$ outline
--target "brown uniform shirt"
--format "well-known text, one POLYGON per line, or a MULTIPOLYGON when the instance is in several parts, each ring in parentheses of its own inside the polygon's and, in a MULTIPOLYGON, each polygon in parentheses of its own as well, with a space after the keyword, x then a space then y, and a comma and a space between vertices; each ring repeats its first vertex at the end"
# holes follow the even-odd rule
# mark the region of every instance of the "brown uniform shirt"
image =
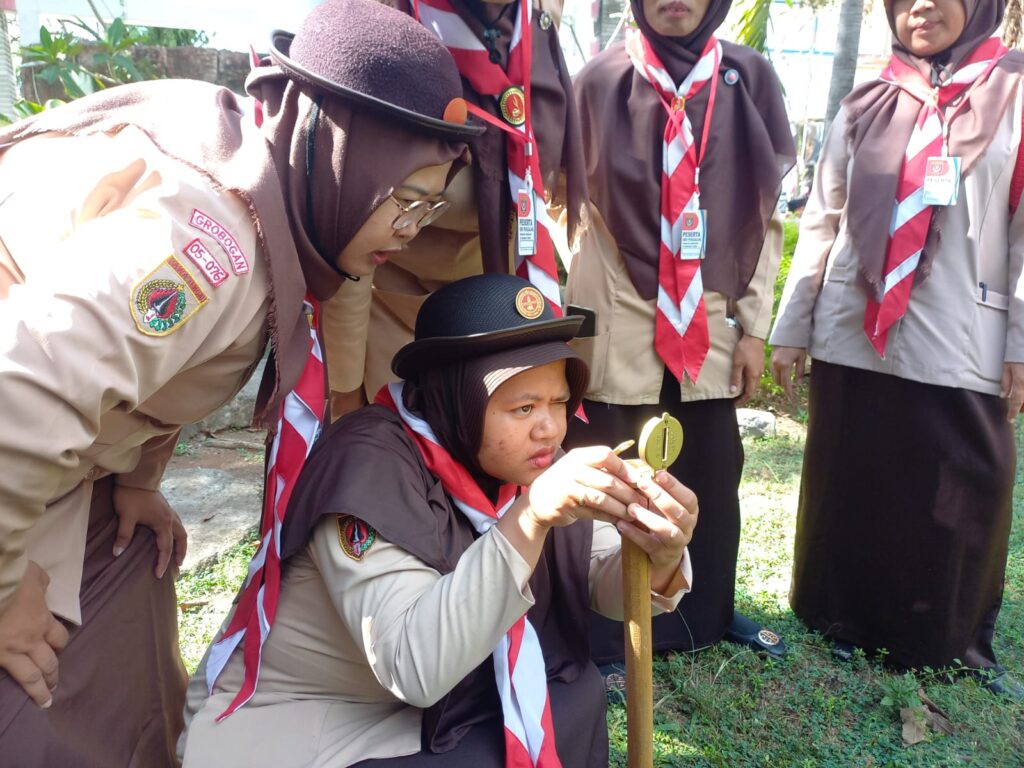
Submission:
POLYGON ((0 611, 21 578, 28 558, 40 564, 52 578, 46 597, 52 611, 72 621, 81 621, 78 600, 92 480, 112 472, 121 486, 156 489, 180 427, 205 416, 236 395, 266 347, 269 300, 264 264, 246 206, 232 194, 215 191, 202 176, 165 156, 140 132, 128 127, 115 136, 65 137, 43 136, 22 141, 0 156, 0 398, 5 418, 0 445, 0 611), (62 168, 59 180, 41 169, 62 168))

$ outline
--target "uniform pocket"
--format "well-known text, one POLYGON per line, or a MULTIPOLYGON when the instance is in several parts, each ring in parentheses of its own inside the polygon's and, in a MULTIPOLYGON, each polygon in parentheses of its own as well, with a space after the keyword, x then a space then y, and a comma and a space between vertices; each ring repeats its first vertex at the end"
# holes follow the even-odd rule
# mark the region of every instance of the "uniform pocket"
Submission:
POLYGON ((996 382, 1000 382, 1005 355, 1009 299, 1007 295, 991 290, 978 287, 976 291, 975 315, 970 336, 969 353, 977 373, 984 378, 996 382))

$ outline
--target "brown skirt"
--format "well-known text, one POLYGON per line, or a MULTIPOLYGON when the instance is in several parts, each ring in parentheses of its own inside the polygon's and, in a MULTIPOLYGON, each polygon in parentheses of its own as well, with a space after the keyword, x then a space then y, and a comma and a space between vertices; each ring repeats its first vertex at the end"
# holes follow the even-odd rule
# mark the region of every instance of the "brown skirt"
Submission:
POLYGON ((995 665, 991 641, 1001 599, 1011 520, 1016 450, 1012 427, 1006 420, 1004 401, 996 396, 909 381, 897 377, 816 361, 811 375, 809 423, 798 514, 791 602, 794 612, 812 628, 868 650, 887 649, 889 662, 908 667, 943 667, 957 660, 975 668, 995 665))
POLYGON ((0 764, 29 768, 162 768, 176 765, 175 742, 181 730, 186 674, 179 655, 173 568, 159 581, 153 575, 156 558, 155 538, 149 528, 137 527, 131 546, 116 560, 111 554, 118 523, 112 507, 112 477, 96 482, 92 500, 81 591, 82 626, 70 629, 70 643, 59 656, 60 677, 51 708, 44 710, 35 705, 15 682, 0 671, 0 764))
MULTIPOLYGON (((605 710, 605 693, 603 680, 594 665, 587 665, 579 678, 570 683, 550 681, 548 686, 558 754, 563 768, 605 768, 608 764, 608 740, 605 710)), ((404 757, 367 760, 354 764, 353 768, 506 768, 504 730, 500 719, 493 718, 484 722, 473 725, 453 750, 438 754, 425 751, 404 757)))
MULTIPOLYGON (((736 419, 734 402, 730 398, 680 403, 678 383, 667 374, 659 405, 637 406, 615 405, 585 401, 584 406, 590 424, 572 418, 566 447, 598 444, 613 445, 631 437, 635 439, 646 420, 667 411, 680 420, 684 430, 684 445, 679 459, 668 469, 696 493, 700 504, 700 518, 689 547, 694 576, 693 590, 683 598, 675 612, 654 617, 652 622, 654 651, 695 650, 719 643, 733 618, 735 579, 740 530, 740 513, 738 490, 743 464, 743 450, 736 419)), ((624 656, 623 624, 591 613, 590 631, 591 657, 598 665, 621 660, 624 656)))

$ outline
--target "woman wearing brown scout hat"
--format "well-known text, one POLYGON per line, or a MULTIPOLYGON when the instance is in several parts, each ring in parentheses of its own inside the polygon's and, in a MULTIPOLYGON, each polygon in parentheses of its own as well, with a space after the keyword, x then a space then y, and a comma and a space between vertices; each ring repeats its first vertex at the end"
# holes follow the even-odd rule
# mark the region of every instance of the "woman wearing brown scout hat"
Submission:
MULTIPOLYGON (((0 762, 22 766, 173 766, 186 680, 178 652, 172 557, 179 565, 185 553, 184 529, 157 489, 180 426, 201 419, 236 394, 269 344, 271 357, 257 403, 256 419, 277 432, 267 471, 272 491, 264 513, 265 549, 276 550, 276 522, 321 418, 325 391, 317 333, 317 303, 332 296, 348 277, 368 276, 382 255, 415 235, 419 218, 439 204, 449 169, 476 130, 465 125, 458 74, 445 48, 409 18, 367 0, 328 0, 311 13, 296 36, 276 34, 270 57, 247 80, 248 99, 200 82, 162 81, 117 88, 53 110, 0 132, 0 307, 0 398, 5 405, 0 460, 0 669, 0 762)), ((277 562, 270 555, 252 581, 262 588, 252 612, 273 616, 277 562)), ((249 636, 246 649, 258 651, 260 638, 249 636)))
MULTIPOLYGON (((718 41, 714 34, 729 10, 730 0, 633 0, 631 7, 640 31, 592 59, 574 81, 582 120, 592 217, 569 275, 566 300, 597 310, 597 337, 587 343, 591 374, 584 406, 591 425, 572 424, 569 445, 618 441, 649 417, 667 410, 682 422, 686 436, 682 454, 671 470, 696 491, 704 513, 691 550, 699 576, 693 591, 677 612, 654 620, 654 649, 700 649, 727 637, 777 655, 785 648, 776 635, 734 611, 735 571, 740 531, 738 488, 744 458, 734 408, 752 396, 762 372, 764 343, 772 313, 772 288, 781 252, 781 229, 772 219, 783 176, 794 161, 794 148, 777 78, 765 58, 748 48, 718 41)), ((595 617, 592 636, 594 658, 604 663, 623 659, 622 627, 595 617)))
POLYGON ((449 47, 460 71, 466 100, 483 115, 487 131, 473 144, 472 163, 454 178, 448 194, 453 206, 422 233, 415 243, 391 256, 375 273, 372 292, 369 284, 348 287, 345 307, 325 307, 326 339, 329 361, 366 360, 363 373, 352 365, 328 363, 335 417, 374 397, 380 387, 394 378, 389 366, 394 353, 412 338, 416 313, 426 296, 446 283, 475 273, 515 273, 533 282, 549 300, 561 306, 557 275, 558 247, 551 237, 575 239, 586 200, 586 183, 579 124, 569 74, 560 47, 556 21, 561 1, 523 2, 516 0, 396 0, 394 4, 416 18, 449 47), (565 209, 567 233, 554 225, 552 205, 565 209), (529 217, 521 217, 516 213, 522 199, 533 201, 529 217))
POLYGON ((244 676, 241 653, 230 661, 208 699, 194 701, 184 756, 184 766, 306 765, 500 768, 531 765, 588 768, 608 765, 603 684, 585 649, 588 606, 614 616, 622 612, 620 535, 636 542, 651 555, 654 609, 672 610, 692 580, 686 549, 698 512, 694 495, 666 471, 643 480, 607 447, 591 447, 560 456, 559 446, 585 387, 587 368, 566 343, 579 330, 580 318, 557 318, 534 287, 513 275, 480 275, 449 284, 428 297, 417 317, 416 339, 397 353, 392 367, 402 380, 381 390, 376 403, 343 418, 327 431, 309 459, 290 504, 283 537, 284 572, 279 614, 266 644, 258 689, 250 704, 217 723, 216 718, 236 696, 244 676))
POLYGON ((1006 568, 1016 453, 1013 424, 1024 400, 1024 284, 1021 280, 1024 216, 1017 210, 1024 182, 1024 159, 1020 149, 1022 53, 1007 50, 995 36, 1004 12, 1004 0, 887 0, 886 8, 893 34, 892 59, 879 78, 855 89, 844 101, 825 144, 772 338, 775 380, 788 388, 803 375, 807 354, 814 358, 810 389, 810 418, 797 523, 791 604, 798 617, 837 641, 837 652, 848 656, 854 646, 886 650, 886 661, 908 667, 962 665, 992 672, 988 687, 1020 699, 1024 687, 1000 671, 992 645, 1006 568))

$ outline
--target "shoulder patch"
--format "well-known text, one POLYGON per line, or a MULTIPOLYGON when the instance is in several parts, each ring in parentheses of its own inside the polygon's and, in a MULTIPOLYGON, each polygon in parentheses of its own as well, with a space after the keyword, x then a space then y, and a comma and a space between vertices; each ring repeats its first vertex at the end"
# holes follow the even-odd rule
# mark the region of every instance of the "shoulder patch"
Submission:
POLYGON ((190 218, 190 225, 213 238, 223 249, 229 258, 231 263, 232 269, 236 275, 247 274, 251 269, 246 255, 235 237, 222 225, 207 214, 194 208, 190 218))
POLYGON ((184 255, 189 258, 213 287, 217 287, 229 278, 229 273, 224 269, 211 252, 199 238, 195 238, 186 245, 183 250, 184 255))
POLYGON ((173 254, 136 283, 132 288, 130 302, 130 312, 139 330, 146 335, 165 336, 178 329, 207 302, 208 298, 186 267, 173 254))
POLYGON ((337 522, 339 543, 347 556, 353 560, 360 561, 376 540, 377 534, 375 529, 357 518, 350 515, 337 515, 337 522))

